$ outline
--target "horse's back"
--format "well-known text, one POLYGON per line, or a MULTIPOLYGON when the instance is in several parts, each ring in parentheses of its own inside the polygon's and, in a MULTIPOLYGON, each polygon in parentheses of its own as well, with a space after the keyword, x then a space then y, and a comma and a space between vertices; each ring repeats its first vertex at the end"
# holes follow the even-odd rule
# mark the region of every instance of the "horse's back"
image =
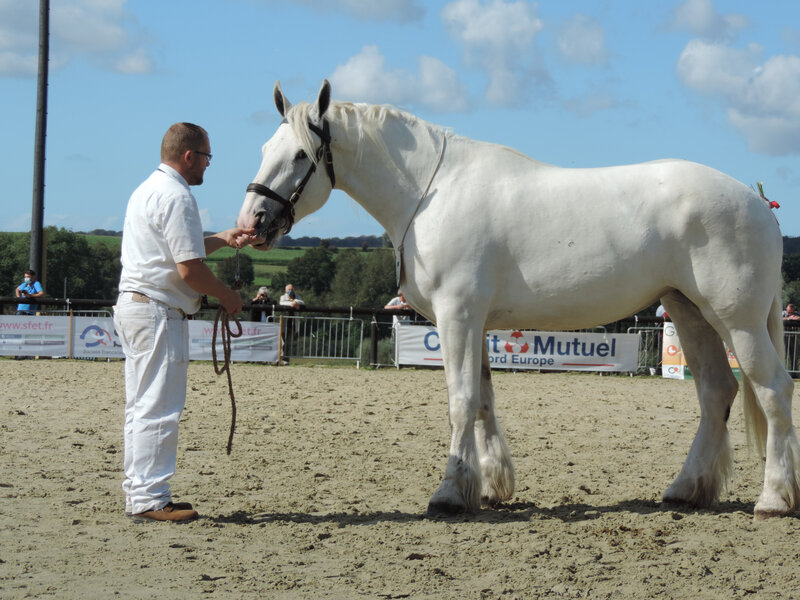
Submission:
POLYGON ((671 289, 683 290, 688 296, 716 295, 723 298, 745 288, 779 286, 781 243, 780 231, 766 203, 748 187, 717 170, 695 163, 673 159, 615 167, 567 169, 536 162, 515 152, 491 144, 482 149, 482 158, 460 173, 451 172, 421 216, 415 235, 424 268, 419 270, 423 293, 434 293, 434 289, 452 283, 454 290, 446 292, 481 297, 487 308, 491 326, 574 327, 616 320, 644 307, 671 289), (443 232, 441 223, 459 223, 443 232))

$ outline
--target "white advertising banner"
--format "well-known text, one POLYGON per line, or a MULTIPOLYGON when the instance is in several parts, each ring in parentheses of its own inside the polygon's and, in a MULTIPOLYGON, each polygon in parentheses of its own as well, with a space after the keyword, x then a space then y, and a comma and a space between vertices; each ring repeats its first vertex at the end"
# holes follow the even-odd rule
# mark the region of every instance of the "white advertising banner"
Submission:
MULTIPOLYGON (((70 316, 8 316, 0 315, 0 355, 21 356, 51 356, 85 358, 124 358, 123 351, 111 317, 72 317, 70 349, 70 316)), ((242 321, 242 337, 231 339, 231 359, 235 361, 278 362, 279 324, 242 321)), ((214 322, 189 320, 190 360, 212 360, 211 344, 214 322)), ((219 360, 224 356, 221 339, 219 334, 217 340, 217 355, 219 360)), ((237 331, 235 323, 232 330, 237 331)))
MULTIPOLYGON (((101 357, 106 358, 124 358, 123 351, 111 317, 73 317, 72 344, 72 356, 79 358, 101 357)), ((69 317, 60 317, 66 319, 69 317)))
MULTIPOLYGON (((242 333, 241 337, 231 339, 231 361, 278 362, 279 323, 272 323, 241 321, 242 333)), ((190 320, 189 327, 190 348, 189 348, 190 360, 212 360, 212 340, 214 323, 210 321, 200 321, 190 320)), ((216 343, 218 361, 224 357, 221 336, 218 332, 216 343)), ((238 331, 235 323, 231 322, 231 327, 234 332, 238 331)))
POLYGON ((53 317, 18 315, 0 315, 0 355, 23 356, 67 356, 69 352, 69 317, 53 317))
MULTIPOLYGON (((492 330, 485 333, 491 368, 542 370, 565 370, 619 372, 635 372, 637 368, 639 336, 635 334, 622 334, 554 332, 507 330, 492 330)), ((396 340, 396 358, 399 365, 443 365, 438 332, 434 326, 401 325, 395 328, 396 340)))

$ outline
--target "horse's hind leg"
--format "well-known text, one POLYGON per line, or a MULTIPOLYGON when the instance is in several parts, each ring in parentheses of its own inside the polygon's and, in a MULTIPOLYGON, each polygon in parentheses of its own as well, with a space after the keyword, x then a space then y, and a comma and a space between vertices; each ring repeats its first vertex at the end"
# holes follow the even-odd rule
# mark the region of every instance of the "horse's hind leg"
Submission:
POLYGON ((475 425, 475 433, 482 477, 481 502, 485 505, 494 505, 510 498, 514 492, 515 478, 512 460, 495 415, 494 397, 488 351, 484 342, 483 347, 480 388, 480 404, 475 425))
POLYGON ((700 424, 685 462, 678 476, 665 492, 663 498, 665 502, 677 502, 706 507, 718 499, 721 492, 726 486, 731 473, 732 459, 727 425, 730 409, 737 392, 738 384, 732 373, 722 339, 702 315, 698 307, 679 292, 673 292, 661 299, 665 308, 676 326, 687 363, 693 375, 701 410, 700 424))
POLYGON ((754 393, 766 423, 765 449, 766 453, 764 486, 754 509, 756 518, 784 515, 797 509, 800 504, 800 447, 792 422, 791 408, 793 383, 784 368, 775 344, 781 344, 783 339, 771 339, 780 337, 780 327, 773 326, 770 332, 763 326, 755 330, 732 329, 731 334, 732 342, 739 364, 746 377, 745 383, 753 388, 744 390, 746 394, 754 393))

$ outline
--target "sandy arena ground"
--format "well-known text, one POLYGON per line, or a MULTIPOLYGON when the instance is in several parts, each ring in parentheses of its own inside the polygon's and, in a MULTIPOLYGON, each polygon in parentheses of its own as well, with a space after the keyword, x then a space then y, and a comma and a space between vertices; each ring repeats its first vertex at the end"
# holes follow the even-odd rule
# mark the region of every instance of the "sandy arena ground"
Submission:
POLYGON ((746 450, 739 400, 734 407, 730 426, 736 464, 731 489, 711 511, 661 506, 660 496, 680 469, 697 425, 699 411, 692 383, 659 379, 570 374, 494 373, 498 410, 516 463, 517 489, 513 501, 495 510, 441 520, 423 519, 428 499, 440 482, 448 452, 449 425, 443 372, 233 365, 239 420, 231 457, 224 454, 231 414, 225 379, 214 375, 211 364, 191 364, 174 487, 175 499, 193 502, 203 518, 190 524, 138 523, 124 516, 121 489, 122 362, 0 360, 0 445, 3 457, 0 473, 0 596, 4 598, 289 599, 416 598, 518 599, 537 598, 800 598, 800 522, 797 516, 754 523, 751 512, 762 482, 762 463, 746 450))

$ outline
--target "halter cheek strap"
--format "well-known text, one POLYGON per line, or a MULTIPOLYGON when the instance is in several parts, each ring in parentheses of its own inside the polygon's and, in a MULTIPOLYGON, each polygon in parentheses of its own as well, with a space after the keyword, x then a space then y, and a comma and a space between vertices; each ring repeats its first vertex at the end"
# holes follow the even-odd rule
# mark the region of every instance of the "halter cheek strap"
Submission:
MULTIPOLYGON (((288 234, 294 224, 295 216, 294 208, 310 178, 316 170, 316 162, 311 162, 309 169, 291 196, 287 199, 265 185, 254 182, 247 186, 246 190, 274 200, 283 205, 281 215, 286 223, 283 233, 288 234)), ((322 129, 311 123, 307 123, 312 132, 319 136, 322 142, 316 152, 317 161, 323 160, 332 187, 335 187, 335 176, 332 159, 332 154, 330 146, 331 140, 328 121, 324 120, 322 129)))
POLYGON ((329 124, 327 120, 323 120, 323 125, 322 129, 309 122, 309 126, 310 130, 319 136, 322 142, 321 146, 317 151, 317 159, 324 161, 325 168, 332 186, 335 187, 335 176, 332 159, 332 153, 330 145, 331 139, 329 129, 329 124))

